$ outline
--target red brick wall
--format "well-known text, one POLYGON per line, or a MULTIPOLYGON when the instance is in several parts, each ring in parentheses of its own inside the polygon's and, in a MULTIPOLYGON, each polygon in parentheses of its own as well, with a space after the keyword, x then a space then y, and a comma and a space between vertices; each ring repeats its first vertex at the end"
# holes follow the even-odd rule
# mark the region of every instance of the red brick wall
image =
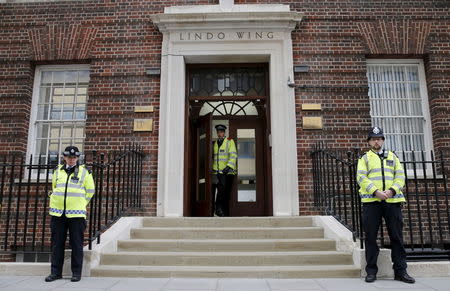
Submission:
MULTIPOLYGON (((0 4, 0 154, 15 151, 26 151, 34 68, 38 64, 86 63, 91 65, 91 75, 86 133, 86 150, 111 150, 132 142, 141 144, 148 155, 145 162, 144 203, 146 215, 156 215, 156 189, 159 104, 159 77, 146 76, 144 68, 160 67, 162 35, 151 22, 150 16, 155 13, 162 13, 165 6, 208 4, 218 4, 217 0, 196 1, 192 0, 177 1, 107 0, 103 1, 75 1, 14 4, 0 4), (134 118, 154 118, 154 131, 150 133, 135 133, 132 129, 134 118), (155 113, 134 113, 134 105, 154 105, 155 113)), ((450 84, 450 25, 448 21, 449 1, 348 1, 340 0, 316 1, 304 0, 288 1, 236 0, 235 4, 252 3, 274 3, 289 4, 292 9, 304 13, 304 19, 293 33, 294 64, 310 65, 310 72, 295 74, 296 83, 304 86, 296 89, 297 134, 300 205, 301 214, 312 214, 312 194, 310 149, 316 141, 325 141, 336 147, 364 147, 365 132, 370 123, 365 60, 369 57, 412 57, 425 59, 434 144, 435 148, 450 151, 450 102, 448 96, 450 84), (302 129, 302 116, 321 115, 324 120, 324 129, 320 131, 307 131, 302 129), (321 103, 323 110, 319 112, 305 112, 301 110, 301 103, 321 103)))

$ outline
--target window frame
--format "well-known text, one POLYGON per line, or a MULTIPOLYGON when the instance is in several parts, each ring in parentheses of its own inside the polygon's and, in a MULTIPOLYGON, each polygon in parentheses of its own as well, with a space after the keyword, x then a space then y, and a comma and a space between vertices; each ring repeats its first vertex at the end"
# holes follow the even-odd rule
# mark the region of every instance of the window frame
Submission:
MULTIPOLYGON (((426 77, 423 60, 419 59, 367 59, 366 62, 367 65, 417 65, 418 69, 419 86, 419 90, 421 98, 422 112, 423 112, 424 124, 423 128, 424 132, 424 147, 425 157, 428 161, 431 158, 430 151, 434 150, 433 136, 432 134, 431 119, 428 92, 427 88, 426 77)), ((425 174, 429 177, 429 174, 433 172, 429 163, 427 163, 425 174)), ((417 169, 418 179, 423 178, 424 174, 423 169, 417 169)), ((415 177, 412 169, 409 170, 407 170, 407 174, 408 178, 415 177)), ((403 150, 402 151, 396 150, 400 159, 402 160, 402 154, 400 154, 403 150)), ((374 126, 372 123, 372 108, 370 108, 371 123, 373 127, 374 126)), ((367 76, 367 80, 369 84, 369 81, 367 76)), ((368 94, 369 99, 371 98, 368 94)))
MULTIPOLYGON (((422 109, 424 121, 424 151, 428 152, 434 149, 432 134, 431 121, 427 87, 423 60, 417 59, 367 59, 367 65, 409 65, 413 64, 418 66, 418 70, 419 84, 421 99, 422 109)), ((370 108, 371 118, 372 120, 372 108, 370 108)))
MULTIPOLYGON (((34 76, 34 80, 31 106, 30 115, 28 136, 27 149, 27 163, 30 159, 31 155, 35 155, 34 151, 36 147, 37 135, 36 125, 38 110, 38 106, 40 91, 40 85, 43 73, 43 72, 48 71, 86 70, 90 71, 90 65, 86 64, 70 64, 66 65, 44 65, 36 66, 34 76)), ((88 101, 89 95, 87 93, 87 97, 86 104, 88 101)), ((87 120, 87 113, 84 118, 87 120)), ((34 161, 31 162, 34 164, 34 161)))

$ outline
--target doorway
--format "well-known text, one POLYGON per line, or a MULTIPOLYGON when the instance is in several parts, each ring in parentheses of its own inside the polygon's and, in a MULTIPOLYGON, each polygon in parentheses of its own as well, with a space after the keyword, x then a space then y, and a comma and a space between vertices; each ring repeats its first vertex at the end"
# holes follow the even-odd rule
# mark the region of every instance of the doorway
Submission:
POLYGON ((185 142, 187 153, 185 160, 185 183, 184 210, 185 216, 213 216, 216 188, 212 183, 212 173, 213 145, 216 139, 215 125, 222 124, 227 126, 226 136, 233 139, 236 144, 238 154, 237 163, 237 173, 234 178, 230 202, 230 216, 263 216, 272 215, 271 166, 269 140, 268 83, 267 79, 268 73, 267 64, 234 64, 222 65, 199 65, 187 67, 186 136, 185 142))

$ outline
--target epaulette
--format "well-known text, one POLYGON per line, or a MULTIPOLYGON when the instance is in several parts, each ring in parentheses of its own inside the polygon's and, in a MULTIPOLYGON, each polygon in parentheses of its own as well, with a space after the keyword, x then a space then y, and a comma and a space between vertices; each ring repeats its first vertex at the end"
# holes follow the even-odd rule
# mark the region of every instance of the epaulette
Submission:
POLYGON ((365 155, 368 153, 366 152, 362 153, 358 153, 357 157, 359 158, 357 159, 360 159, 365 155))
POLYGON ((92 170, 89 168, 84 164, 83 167, 86 171, 87 170, 88 173, 91 174, 92 174, 92 170))

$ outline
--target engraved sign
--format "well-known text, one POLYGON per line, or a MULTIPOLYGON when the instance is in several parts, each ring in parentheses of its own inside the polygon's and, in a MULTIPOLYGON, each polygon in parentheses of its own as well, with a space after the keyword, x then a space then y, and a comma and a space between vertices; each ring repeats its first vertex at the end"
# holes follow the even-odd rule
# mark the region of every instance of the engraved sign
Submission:
POLYGON ((135 119, 134 122, 134 131, 152 131, 153 129, 153 119, 135 119))
POLYGON ((271 31, 201 31, 197 32, 179 32, 176 38, 180 41, 199 41, 222 40, 271 40, 276 38, 275 32, 271 31))

